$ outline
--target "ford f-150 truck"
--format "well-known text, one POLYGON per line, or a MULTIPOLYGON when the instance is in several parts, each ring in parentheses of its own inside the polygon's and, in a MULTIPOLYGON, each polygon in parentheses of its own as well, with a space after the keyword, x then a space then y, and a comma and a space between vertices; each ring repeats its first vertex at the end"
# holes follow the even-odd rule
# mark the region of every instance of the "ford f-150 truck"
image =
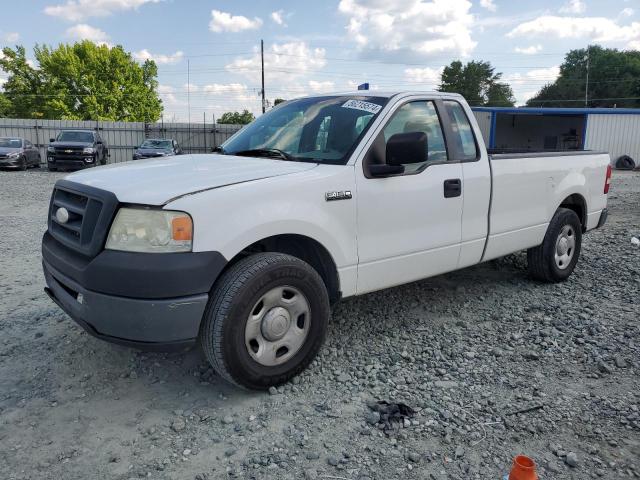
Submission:
POLYGON ((199 342, 212 366, 226 380, 246 388, 261 389, 287 381, 311 363, 325 337, 331 305, 339 299, 371 292, 474 265, 527 248, 530 274, 537 281, 558 282, 569 278, 578 261, 584 232, 604 225, 610 176, 609 154, 591 152, 487 153, 472 112, 461 96, 445 93, 356 93, 308 97, 282 103, 228 139, 215 154, 175 156, 108 166, 76 173, 58 181, 53 191, 42 248, 46 290, 50 298, 91 334, 112 342, 146 348, 180 348, 199 342))

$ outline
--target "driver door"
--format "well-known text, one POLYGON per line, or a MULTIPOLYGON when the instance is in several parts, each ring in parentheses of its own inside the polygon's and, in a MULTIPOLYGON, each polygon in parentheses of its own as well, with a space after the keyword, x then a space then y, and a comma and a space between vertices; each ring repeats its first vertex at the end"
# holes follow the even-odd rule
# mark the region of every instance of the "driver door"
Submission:
POLYGON ((439 274, 456 268, 460 251, 463 198, 462 191, 462 164, 449 161, 449 155, 441 121, 442 104, 439 100, 411 100, 398 106, 377 137, 368 154, 364 157, 361 168, 356 168, 358 223, 358 294, 369 292, 439 274), (368 164, 385 162, 376 151, 385 153, 386 143, 393 134, 424 131, 427 135, 427 161, 415 164, 408 157, 404 173, 383 177, 372 176, 368 168, 368 164))

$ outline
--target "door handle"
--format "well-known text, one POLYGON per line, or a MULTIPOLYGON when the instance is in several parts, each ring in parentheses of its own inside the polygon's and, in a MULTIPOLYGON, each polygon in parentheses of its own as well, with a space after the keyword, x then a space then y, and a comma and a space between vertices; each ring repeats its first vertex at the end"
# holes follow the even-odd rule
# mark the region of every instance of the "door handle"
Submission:
POLYGON ((448 179, 444 181, 444 197, 447 198, 459 197, 462 192, 462 184, 461 179, 448 179))

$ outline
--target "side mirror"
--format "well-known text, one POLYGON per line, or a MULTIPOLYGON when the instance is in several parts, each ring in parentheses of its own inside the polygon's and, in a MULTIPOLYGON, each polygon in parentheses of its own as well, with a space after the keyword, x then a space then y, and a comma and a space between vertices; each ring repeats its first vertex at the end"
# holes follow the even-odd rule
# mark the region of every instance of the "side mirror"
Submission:
POLYGON ((405 164, 422 163, 427 161, 427 151, 428 145, 427 134, 423 132, 396 133, 388 139, 386 147, 386 164, 393 166, 401 166, 405 164))
POLYGON ((96 142, 97 145, 102 145, 103 143, 103 141, 99 140, 97 141, 96 142))
POLYGON ((53 138, 51 138, 49 139, 50 143, 56 142, 55 141, 55 139, 53 138))

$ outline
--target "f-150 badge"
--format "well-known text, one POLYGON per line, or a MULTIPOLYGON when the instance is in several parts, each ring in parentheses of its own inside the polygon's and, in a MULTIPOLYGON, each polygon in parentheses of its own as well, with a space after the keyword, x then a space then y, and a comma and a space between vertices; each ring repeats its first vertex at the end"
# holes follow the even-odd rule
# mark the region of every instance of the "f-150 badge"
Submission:
POLYGON ((326 201, 346 200, 352 198, 352 194, 351 191, 345 191, 326 192, 325 197, 326 201))

